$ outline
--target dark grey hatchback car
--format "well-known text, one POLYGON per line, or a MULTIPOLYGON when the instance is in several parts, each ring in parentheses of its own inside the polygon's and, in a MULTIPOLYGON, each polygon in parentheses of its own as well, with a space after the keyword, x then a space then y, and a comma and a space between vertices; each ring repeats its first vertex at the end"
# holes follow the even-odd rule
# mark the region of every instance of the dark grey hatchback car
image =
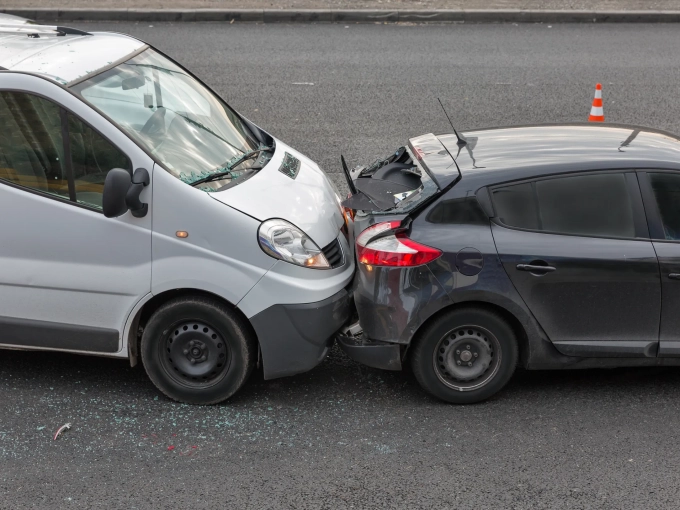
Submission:
POLYGON ((358 268, 354 283, 354 296, 359 322, 347 328, 338 341, 349 356, 370 366, 398 370, 407 361, 425 391, 452 403, 472 403, 486 399, 505 387, 517 365, 531 369, 680 365, 680 138, 654 129, 614 125, 573 124, 488 129, 454 135, 424 135, 410 140, 408 145, 369 166, 345 169, 352 194, 343 204, 353 214, 358 268))

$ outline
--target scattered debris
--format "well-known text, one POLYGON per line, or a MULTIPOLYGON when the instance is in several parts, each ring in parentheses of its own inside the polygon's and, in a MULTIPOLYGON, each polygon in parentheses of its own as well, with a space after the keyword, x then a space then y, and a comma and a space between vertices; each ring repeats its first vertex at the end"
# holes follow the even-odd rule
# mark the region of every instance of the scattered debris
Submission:
POLYGON ((55 433, 53 439, 53 440, 57 440, 60 436, 61 434, 67 430, 71 429, 72 425, 71 423, 67 423, 59 427, 59 428, 55 433))
POLYGON ((169 445, 171 446, 168 446, 167 450, 170 451, 174 450, 175 448, 175 446, 173 445, 169 445))

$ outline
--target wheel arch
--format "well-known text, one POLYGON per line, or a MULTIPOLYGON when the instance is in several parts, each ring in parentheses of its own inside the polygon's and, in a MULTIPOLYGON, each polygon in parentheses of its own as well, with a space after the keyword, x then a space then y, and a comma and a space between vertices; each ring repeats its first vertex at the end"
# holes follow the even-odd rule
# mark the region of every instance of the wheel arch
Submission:
POLYGON ((146 324, 155 311, 163 305, 171 300, 179 297, 194 296, 201 296, 216 300, 227 306, 242 319, 245 326, 252 337, 257 344, 258 350, 258 356, 257 365, 260 366, 260 346, 258 337, 249 320, 237 306, 217 294, 197 288, 180 288, 167 290, 155 295, 145 302, 142 306, 136 313, 132 321, 127 340, 128 354, 131 366, 135 366, 138 363, 141 334, 146 324))
POLYGON ((474 300, 455 303, 446 306, 433 314, 418 327, 406 349, 402 357, 402 364, 404 364, 410 352, 411 348, 418 339, 420 334, 424 329, 428 325, 442 316, 455 310, 468 309, 479 309, 493 312, 497 314, 510 325, 517 340, 519 352, 519 363, 525 367, 530 355, 530 342, 529 335, 526 328, 517 316, 505 307, 496 303, 492 303, 487 301, 474 300))

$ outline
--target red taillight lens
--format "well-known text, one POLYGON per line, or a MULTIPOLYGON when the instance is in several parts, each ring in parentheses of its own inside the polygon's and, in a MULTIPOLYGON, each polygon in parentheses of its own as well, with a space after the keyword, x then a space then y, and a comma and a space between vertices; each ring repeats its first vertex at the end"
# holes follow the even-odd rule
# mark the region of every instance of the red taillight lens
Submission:
POLYGON ((401 267, 423 265, 436 259, 443 254, 440 250, 414 242, 402 233, 389 235, 375 239, 378 234, 397 228, 401 223, 397 221, 380 223, 372 226, 362 232, 356 239, 357 258, 360 263, 373 266, 384 266, 401 267))

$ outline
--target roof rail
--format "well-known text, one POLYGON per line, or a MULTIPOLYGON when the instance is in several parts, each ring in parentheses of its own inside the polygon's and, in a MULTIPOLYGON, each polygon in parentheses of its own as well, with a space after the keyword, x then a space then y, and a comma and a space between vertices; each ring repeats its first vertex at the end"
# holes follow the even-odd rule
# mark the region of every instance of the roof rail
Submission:
POLYGON ((78 29, 67 27, 42 25, 20 24, 4 24, 0 23, 0 33, 19 34, 25 34, 29 37, 34 38, 40 37, 40 35, 54 35, 58 36, 75 35, 87 36, 92 34, 78 29))

